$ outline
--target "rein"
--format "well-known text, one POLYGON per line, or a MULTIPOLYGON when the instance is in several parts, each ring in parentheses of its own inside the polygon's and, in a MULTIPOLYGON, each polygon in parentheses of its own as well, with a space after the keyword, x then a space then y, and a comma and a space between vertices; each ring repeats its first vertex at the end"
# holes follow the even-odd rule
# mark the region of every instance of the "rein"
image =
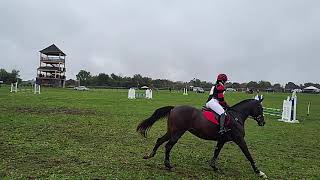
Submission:
POLYGON ((231 115, 233 119, 241 125, 243 126, 243 122, 239 120, 241 119, 240 118, 233 115, 235 114, 231 113, 233 111, 238 113, 242 115, 243 115, 243 113, 230 107, 227 112, 226 110, 226 113, 230 115, 230 117, 231 115))
MULTIPOLYGON (((233 118, 235 121, 242 125, 244 124, 244 120, 242 123, 238 118, 239 117, 236 117, 232 114, 234 113, 229 113, 233 118)), ((261 118, 262 117, 264 116, 260 114, 261 115, 259 115, 255 117, 249 115, 249 117, 253 118, 255 121, 259 122, 261 118)), ((229 111, 233 111, 240 114, 244 116, 244 115, 245 114, 240 111, 236 110, 231 107, 230 107, 227 112, 228 113, 229 111)))

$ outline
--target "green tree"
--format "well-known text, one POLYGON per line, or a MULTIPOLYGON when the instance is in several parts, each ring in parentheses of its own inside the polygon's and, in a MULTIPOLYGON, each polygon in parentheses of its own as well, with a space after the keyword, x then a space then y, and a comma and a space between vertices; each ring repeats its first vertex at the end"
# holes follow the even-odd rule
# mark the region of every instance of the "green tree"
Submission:
POLYGON ((110 79, 109 75, 104 73, 100 73, 97 77, 97 83, 99 86, 108 85, 110 83, 110 79))
POLYGON ((9 72, 8 72, 4 69, 0 69, 0 80, 4 82, 6 84, 8 84, 16 82, 20 83, 22 80, 18 77, 20 77, 19 72, 18 70, 13 69, 10 74, 9 72))
POLYGON ((272 87, 271 83, 267 81, 259 81, 258 83, 258 87, 260 90, 264 90, 268 88, 272 87))
POLYGON ((201 80, 199 79, 195 79, 194 82, 194 86, 199 87, 201 86, 201 80))
POLYGON ((76 76, 77 80, 79 80, 81 85, 87 85, 91 84, 89 82, 92 77, 90 72, 88 72, 84 70, 80 70, 80 71, 76 76))
POLYGON ((143 85, 143 83, 142 76, 140 74, 136 74, 132 77, 134 78, 132 79, 136 86, 137 87, 139 87, 143 85))
POLYGON ((152 79, 148 77, 143 77, 142 80, 143 85, 150 86, 151 86, 152 82, 152 79))
POLYGON ((279 83, 277 83, 273 85, 273 88, 274 90, 280 92, 278 91, 283 91, 283 89, 279 83))
POLYGON ((253 89, 257 89, 258 87, 258 83, 254 81, 249 81, 251 82, 247 83, 247 88, 253 89))
POLYGON ((286 91, 287 90, 290 90, 299 88, 299 86, 292 82, 288 82, 285 86, 286 91))
POLYGON ((10 75, 5 69, 0 69, 0 80, 4 82, 5 83, 7 83, 8 79, 9 79, 10 75))
POLYGON ((232 88, 232 83, 230 82, 226 82, 225 85, 226 88, 232 88))
POLYGON ((239 83, 235 82, 232 83, 232 88, 236 89, 241 88, 241 85, 239 83))

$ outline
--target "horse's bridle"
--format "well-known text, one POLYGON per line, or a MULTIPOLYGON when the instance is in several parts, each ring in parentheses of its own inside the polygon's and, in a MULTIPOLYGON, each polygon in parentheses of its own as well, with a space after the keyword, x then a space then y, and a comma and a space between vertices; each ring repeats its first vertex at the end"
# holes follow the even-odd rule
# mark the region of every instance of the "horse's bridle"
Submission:
POLYGON ((266 123, 261 120, 261 119, 265 117, 261 114, 255 117, 251 117, 256 121, 257 121, 259 125, 263 125, 262 126, 266 123), (261 123, 262 124, 260 124, 260 123, 261 123))
MULTIPOLYGON (((261 119, 264 117, 263 114, 261 114, 255 117, 251 116, 253 119, 259 123, 262 123, 261 119)), ((234 111, 235 111, 239 113, 239 114, 243 114, 243 113, 234 109, 229 108, 228 110, 231 111, 229 110, 234 111)), ((235 118, 232 114, 231 116, 233 116, 233 117, 238 123, 243 124, 237 119, 239 118, 235 118)))
POLYGON ((260 121, 263 116, 264 115, 259 114, 261 115, 255 116, 257 117, 252 117, 253 119, 259 122, 260 122, 260 121))

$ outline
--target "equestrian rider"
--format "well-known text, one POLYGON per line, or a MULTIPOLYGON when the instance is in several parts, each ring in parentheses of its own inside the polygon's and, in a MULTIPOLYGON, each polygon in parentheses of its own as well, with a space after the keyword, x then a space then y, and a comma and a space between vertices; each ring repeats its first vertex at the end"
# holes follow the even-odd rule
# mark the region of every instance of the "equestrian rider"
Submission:
POLYGON ((218 133, 221 135, 225 133, 226 131, 224 124, 226 116, 225 109, 230 108, 224 99, 224 93, 225 89, 224 85, 225 83, 228 79, 226 75, 224 74, 219 74, 217 78, 217 80, 215 84, 211 89, 208 99, 206 103, 206 107, 209 108, 214 111, 221 116, 219 118, 219 123, 220 129, 218 133))

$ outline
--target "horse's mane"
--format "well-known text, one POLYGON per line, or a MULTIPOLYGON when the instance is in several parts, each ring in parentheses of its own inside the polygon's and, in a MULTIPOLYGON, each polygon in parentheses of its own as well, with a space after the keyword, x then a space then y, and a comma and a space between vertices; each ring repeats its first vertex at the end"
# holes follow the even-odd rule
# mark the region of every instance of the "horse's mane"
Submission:
POLYGON ((245 100, 244 100, 232 106, 231 108, 235 108, 249 102, 254 101, 258 101, 255 99, 247 99, 245 100))

